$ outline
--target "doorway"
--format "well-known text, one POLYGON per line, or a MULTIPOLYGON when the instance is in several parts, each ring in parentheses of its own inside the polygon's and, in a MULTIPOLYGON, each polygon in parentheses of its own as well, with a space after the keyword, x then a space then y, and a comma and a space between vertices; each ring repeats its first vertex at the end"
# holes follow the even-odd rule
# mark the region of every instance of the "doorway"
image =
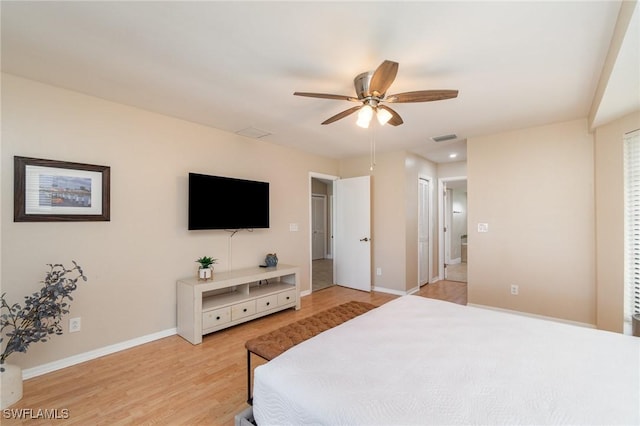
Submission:
POLYGON ((364 291, 371 291, 371 185, 370 176, 343 178, 309 172, 309 248, 311 292, 319 290, 335 284, 364 291), (318 215, 314 214, 314 210, 319 211, 320 202, 314 202, 313 195, 322 195, 326 192, 326 246, 325 255, 314 260, 312 242, 314 238, 312 232, 318 215))
POLYGON ((454 281, 467 282, 468 239, 467 228, 467 181, 465 176, 455 178, 444 178, 439 180, 441 206, 440 213, 440 264, 440 279, 454 281))
POLYGON ((327 288, 334 285, 333 266, 333 180, 329 178, 315 177, 311 177, 311 184, 311 291, 313 292, 327 288))

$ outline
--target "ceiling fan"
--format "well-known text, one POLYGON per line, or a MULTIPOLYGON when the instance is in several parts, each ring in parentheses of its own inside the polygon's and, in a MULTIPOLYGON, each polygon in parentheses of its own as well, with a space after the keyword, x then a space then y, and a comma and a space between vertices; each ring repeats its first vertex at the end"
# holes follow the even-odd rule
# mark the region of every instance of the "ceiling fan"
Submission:
POLYGON ((367 128, 374 114, 381 125, 388 123, 394 126, 403 125, 403 120, 398 113, 382 103, 410 103, 435 101, 456 98, 459 90, 424 90, 407 92, 386 96, 386 92, 395 79, 398 71, 399 64, 393 61, 385 60, 376 70, 362 73, 355 77, 354 82, 357 97, 342 95, 302 92, 295 92, 293 95, 356 102, 360 104, 339 113, 322 122, 323 125, 332 123, 358 111, 358 117, 357 124, 361 127, 367 128))

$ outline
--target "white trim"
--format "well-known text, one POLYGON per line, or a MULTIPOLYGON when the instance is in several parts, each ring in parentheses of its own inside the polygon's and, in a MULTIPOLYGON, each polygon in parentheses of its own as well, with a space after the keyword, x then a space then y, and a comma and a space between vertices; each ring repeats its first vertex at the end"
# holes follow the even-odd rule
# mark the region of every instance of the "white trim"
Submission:
POLYGON ((405 291, 396 290, 383 287, 373 286, 372 290, 375 291, 401 296, 402 296, 409 294, 405 291))
POLYGON ((136 338, 72 356, 67 358, 23 370, 22 374, 24 380, 39 376, 48 373, 98 358, 107 355, 112 354, 127 349, 177 334, 177 328, 173 328, 136 338))
POLYGON ((484 305, 469 303, 466 305, 469 306, 496 311, 513 314, 545 320, 550 321, 556 322, 593 329, 598 328, 593 324, 586 323, 574 321, 559 318, 546 316, 502 308, 484 305))
MULTIPOLYGON (((411 289, 410 289, 405 293, 408 295, 412 295, 418 293, 420 290, 420 286, 418 286, 411 289)), ((427 284, 424 285, 428 285, 428 282, 427 284)))
POLYGON ((310 295, 311 295, 312 291, 310 288, 309 290, 301 291, 300 293, 300 297, 304 297, 310 295))

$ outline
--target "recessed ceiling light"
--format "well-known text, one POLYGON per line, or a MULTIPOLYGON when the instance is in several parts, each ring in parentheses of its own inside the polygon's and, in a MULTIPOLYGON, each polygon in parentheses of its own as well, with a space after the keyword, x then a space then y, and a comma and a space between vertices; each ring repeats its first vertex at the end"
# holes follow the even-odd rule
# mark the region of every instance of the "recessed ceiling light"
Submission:
POLYGON ((458 154, 456 153, 451 153, 450 155, 449 153, 449 158, 456 158, 458 154))

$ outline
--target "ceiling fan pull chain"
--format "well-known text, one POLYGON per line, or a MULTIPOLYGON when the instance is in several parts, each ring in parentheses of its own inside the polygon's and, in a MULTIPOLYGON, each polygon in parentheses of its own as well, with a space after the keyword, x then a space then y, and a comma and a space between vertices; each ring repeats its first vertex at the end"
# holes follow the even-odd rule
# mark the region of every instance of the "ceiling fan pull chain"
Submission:
POLYGON ((372 134, 371 132, 370 154, 370 171, 374 171, 373 170, 376 164, 375 153, 375 130, 376 124, 372 122, 371 130, 372 134))

